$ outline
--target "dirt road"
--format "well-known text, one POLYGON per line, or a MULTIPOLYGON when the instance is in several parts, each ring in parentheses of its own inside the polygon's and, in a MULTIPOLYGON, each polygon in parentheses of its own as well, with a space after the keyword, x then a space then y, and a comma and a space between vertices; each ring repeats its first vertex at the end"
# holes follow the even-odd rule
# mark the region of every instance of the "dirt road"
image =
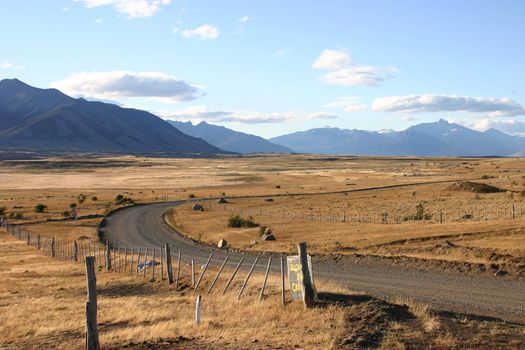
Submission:
MULTIPOLYGON (((352 290, 366 293, 376 297, 387 299, 395 297, 406 298, 429 304, 435 309, 463 313, 468 315, 500 318, 509 321, 525 323, 525 282, 521 280, 514 281, 496 277, 464 275, 457 273, 434 271, 424 271, 405 266, 398 266, 385 261, 376 261, 364 259, 333 261, 322 256, 313 258, 315 278, 330 281, 345 286, 352 290)), ((170 208, 179 205, 184 202, 167 202, 130 207, 116 211, 104 220, 101 229, 104 235, 113 245, 122 247, 159 246, 169 243, 173 250, 181 249, 183 261, 188 261, 193 257, 198 264, 204 264, 212 250, 214 255, 211 261, 213 265, 220 265, 228 253, 230 255, 229 267, 234 267, 242 256, 244 259, 243 268, 247 269, 253 264, 256 253, 227 252, 192 241, 180 235, 164 222, 163 213, 170 208)), ((269 254, 259 254, 259 262, 256 269, 262 271, 268 262, 269 254)), ((272 266, 274 272, 278 271, 278 259, 274 259, 272 266)))

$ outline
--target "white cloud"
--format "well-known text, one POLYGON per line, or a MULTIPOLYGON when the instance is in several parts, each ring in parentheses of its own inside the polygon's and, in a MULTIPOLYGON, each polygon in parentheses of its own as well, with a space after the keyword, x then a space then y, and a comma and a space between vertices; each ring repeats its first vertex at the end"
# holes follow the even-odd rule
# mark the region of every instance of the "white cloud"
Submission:
POLYGON ((252 20, 252 18, 248 16, 245 16, 241 17, 238 21, 241 23, 245 23, 252 20))
POLYGON ((321 54, 313 63, 312 68, 332 70, 328 73, 323 74, 318 78, 328 84, 348 86, 360 85, 371 86, 378 86, 384 81, 392 79, 394 73, 398 70, 392 67, 382 67, 358 64, 353 64, 350 55, 346 52, 336 50, 326 49, 321 54))
POLYGON ((284 56, 292 52, 293 50, 293 48, 282 48, 284 49, 279 49, 274 53, 274 57, 275 56, 279 57, 284 56))
POLYGON ((103 23, 103 19, 99 18, 97 19, 96 20, 95 18, 94 23, 99 24, 103 23))
POLYGON ((202 40, 212 40, 218 38, 220 33, 217 27, 211 25, 205 24, 193 29, 186 29, 181 33, 183 37, 191 39, 194 38, 202 40))
POLYGON ((21 69, 24 67, 17 65, 16 65, 8 61, 3 61, 5 62, 0 62, 0 69, 21 69))
POLYGON ((190 84, 173 76, 157 72, 110 71, 108 72, 82 72, 74 73, 62 80, 53 82, 50 86, 60 90, 67 94, 78 97, 93 98, 103 100, 116 100, 124 98, 143 98, 156 100, 165 103, 177 103, 183 101, 194 100, 202 95, 201 88, 190 84))
POLYGON ((492 128, 511 135, 525 136, 525 123, 518 120, 514 118, 505 119, 497 118, 498 119, 490 118, 484 118, 480 119, 474 119, 460 120, 456 121, 457 123, 476 130, 481 131, 485 131, 492 128))
POLYGON ((162 6, 165 6, 170 4, 172 0, 73 0, 76 2, 82 2, 86 7, 91 8, 103 6, 111 6, 120 13, 124 14, 131 19, 143 17, 150 17, 159 11, 162 6))
POLYGON ((363 111, 368 109, 367 105, 360 102, 360 98, 355 96, 350 96, 346 97, 339 97, 334 101, 329 103, 324 106, 326 108, 341 108, 345 111, 350 112, 354 112, 363 111))
POLYGON ((62 12, 66 12, 70 11, 70 7, 69 7, 65 6, 67 7, 62 7, 61 10, 62 12))
POLYGON ((176 34, 179 30, 179 28, 175 26, 176 27, 173 27, 171 32, 172 34, 176 34))
POLYGON ((345 52, 339 51, 337 50, 325 49, 321 54, 315 61, 312 66, 313 68, 320 69, 339 69, 351 65, 351 59, 349 54, 345 52))
POLYGON ((372 107, 372 111, 385 112, 418 113, 425 112, 459 112, 484 113, 492 117, 525 115, 525 109, 519 104, 508 98, 499 99, 486 97, 476 97, 449 95, 426 94, 424 95, 417 95, 395 96, 384 97, 374 100, 372 107))
POLYGON ((334 119, 338 117, 334 114, 322 112, 307 113, 291 112, 272 112, 268 113, 258 112, 234 111, 224 110, 211 110, 207 107, 203 106, 194 106, 182 111, 174 112, 164 112, 156 113, 167 119, 189 121, 206 121, 218 123, 231 122, 250 124, 277 123, 288 122, 294 122, 319 119, 334 119))

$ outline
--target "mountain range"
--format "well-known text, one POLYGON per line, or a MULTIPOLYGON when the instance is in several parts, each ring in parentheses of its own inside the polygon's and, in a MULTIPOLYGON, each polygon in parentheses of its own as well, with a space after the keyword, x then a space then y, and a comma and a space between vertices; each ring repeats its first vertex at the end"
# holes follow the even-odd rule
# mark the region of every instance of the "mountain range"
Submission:
POLYGON ((372 131, 326 127, 297 132, 265 140, 261 137, 202 122, 196 125, 189 122, 166 121, 151 113, 137 109, 125 108, 112 104, 70 97, 55 89, 41 89, 30 86, 16 79, 5 79, 0 81, 0 150, 20 150, 70 152, 98 152, 132 154, 165 153, 217 154, 222 153, 300 153, 409 156, 525 156, 525 138, 508 135, 492 128, 482 132, 442 120, 436 122, 418 124, 401 131, 386 130, 372 131))
POLYGON ((55 89, 41 89, 30 86, 16 79, 0 80, 0 149, 11 150, 62 151, 124 153, 157 153, 162 152, 185 153, 225 153, 225 152, 201 139, 186 135, 164 120, 150 113, 141 110, 124 108, 111 104, 72 98, 55 89))
POLYGON ((279 145, 275 144, 261 137, 232 130, 225 127, 207 123, 203 121, 195 125, 190 122, 172 121, 168 121, 174 126, 181 131, 186 134, 203 139, 209 143, 221 149, 237 153, 292 153, 292 149, 279 145))
POLYGON ((481 132, 453 123, 452 124, 442 119, 436 122, 417 124, 402 131, 384 130, 379 131, 353 130, 327 127, 288 134, 269 139, 271 142, 285 146, 299 153, 339 154, 401 156, 520 156, 525 155, 525 138, 508 135, 494 129, 481 132))

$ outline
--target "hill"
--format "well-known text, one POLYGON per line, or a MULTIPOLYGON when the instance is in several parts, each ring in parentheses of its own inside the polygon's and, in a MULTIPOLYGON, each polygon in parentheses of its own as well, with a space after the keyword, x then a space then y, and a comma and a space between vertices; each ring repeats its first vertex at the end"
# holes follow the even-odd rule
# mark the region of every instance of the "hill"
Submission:
POLYGON ((122 153, 153 153, 162 152, 185 153, 226 153, 220 149, 200 139, 184 134, 167 122, 152 114, 141 110, 120 107, 112 104, 75 99, 66 95, 55 89, 41 89, 30 86, 16 79, 0 80, 0 147, 7 149, 16 149, 50 151, 97 152, 122 153))
POLYGON ((174 126, 185 134, 200 138, 217 147, 228 151, 245 154, 250 153, 293 153, 290 149, 281 145, 277 145, 261 137, 254 135, 240 132, 220 126, 209 124, 203 121, 194 126, 191 122, 168 121, 174 126))

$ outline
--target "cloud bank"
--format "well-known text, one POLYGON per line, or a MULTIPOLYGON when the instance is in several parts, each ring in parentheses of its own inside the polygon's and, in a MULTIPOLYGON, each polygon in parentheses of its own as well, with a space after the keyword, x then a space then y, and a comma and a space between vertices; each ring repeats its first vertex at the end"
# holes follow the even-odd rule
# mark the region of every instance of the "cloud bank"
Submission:
POLYGON ((123 98, 143 98, 152 99, 166 103, 175 103, 193 100, 201 96, 202 92, 200 87, 192 85, 180 79, 163 73, 153 72, 115 71, 107 72, 82 72, 74 73, 62 80, 51 83, 51 87, 56 88, 67 94, 78 97, 93 98, 103 100, 117 100, 123 98))
POLYGON ((396 69, 392 67, 382 67, 358 64, 354 64, 349 54, 343 51, 329 49, 325 49, 313 63, 312 68, 317 69, 332 70, 330 72, 323 74, 318 78, 323 82, 334 85, 351 86, 378 86, 382 83, 387 80, 393 79, 396 69))
POLYGON ((426 94, 424 95, 417 95, 395 96, 384 97, 374 100, 372 107, 372 111, 383 112, 420 113, 425 112, 458 112, 485 113, 492 117, 525 115, 525 109, 519 104, 508 98, 501 99, 485 97, 476 97, 449 95, 426 94))
POLYGON ((334 114, 322 112, 307 113, 291 112, 272 112, 268 113, 220 110, 211 110, 205 106, 194 106, 178 112, 166 112, 156 113, 167 119, 179 120, 204 121, 219 123, 224 122, 232 122, 248 124, 257 124, 276 123, 300 121, 319 119, 334 119, 338 117, 334 114))

